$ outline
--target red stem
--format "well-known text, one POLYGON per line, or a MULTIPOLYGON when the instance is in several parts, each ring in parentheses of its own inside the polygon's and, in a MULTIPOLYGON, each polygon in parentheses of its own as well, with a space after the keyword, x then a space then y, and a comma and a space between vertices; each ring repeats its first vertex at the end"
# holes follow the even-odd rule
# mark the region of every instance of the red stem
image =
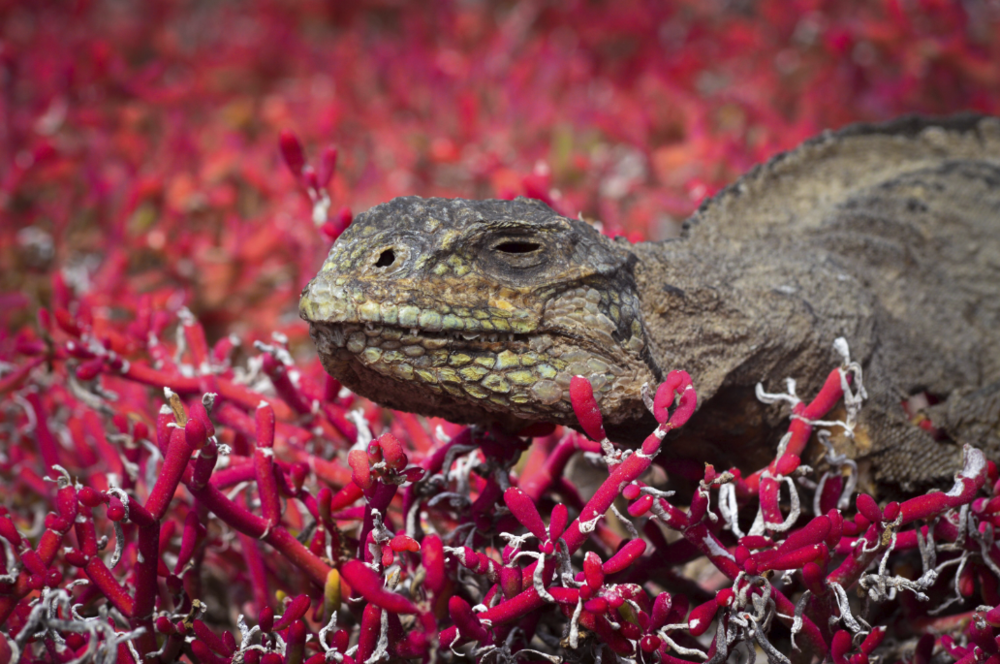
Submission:
POLYGON ((91 581, 124 616, 131 618, 135 601, 117 581, 109 570, 98 556, 91 556, 83 570, 91 581))
POLYGON ((585 542, 588 536, 580 530, 581 523, 605 514, 619 494, 621 487, 635 480, 648 470, 653 459, 659 451, 661 440, 655 433, 646 438, 641 448, 615 467, 584 508, 579 517, 570 524, 563 536, 572 554, 585 542))
POLYGON ((560 441, 541 467, 534 473, 522 478, 519 487, 533 500, 537 502, 545 493, 562 475, 568 462, 577 451, 584 451, 600 453, 601 449, 599 443, 593 442, 574 432, 560 441))
POLYGON ((184 429, 178 427, 173 429, 170 439, 170 444, 159 476, 145 504, 146 508, 157 522, 161 520, 168 508, 194 449, 193 445, 188 442, 184 429))
POLYGON ((260 544, 258 540, 243 533, 237 533, 240 541, 244 559, 249 575, 255 604, 258 612, 265 607, 270 606, 266 572, 266 568, 263 557, 260 552, 260 544))
POLYGON ((48 426, 48 416, 38 392, 33 390, 26 393, 26 399, 34 412, 36 420, 35 437, 40 455, 44 466, 42 470, 47 476, 55 473, 53 467, 57 465, 63 465, 60 458, 59 446, 48 426))
POLYGON ((137 561, 135 567, 135 596, 130 622, 132 628, 145 628, 145 632, 137 639, 137 648, 142 656, 157 649, 155 634, 153 630, 153 615, 157 593, 157 570, 159 559, 159 542, 160 526, 159 521, 138 528, 138 542, 137 561))
POLYGON ((256 423, 257 447, 254 452, 254 468, 261 505, 265 520, 273 526, 279 524, 281 520, 281 501, 273 461, 273 449, 275 420, 273 411, 266 403, 262 402, 256 409, 256 423))

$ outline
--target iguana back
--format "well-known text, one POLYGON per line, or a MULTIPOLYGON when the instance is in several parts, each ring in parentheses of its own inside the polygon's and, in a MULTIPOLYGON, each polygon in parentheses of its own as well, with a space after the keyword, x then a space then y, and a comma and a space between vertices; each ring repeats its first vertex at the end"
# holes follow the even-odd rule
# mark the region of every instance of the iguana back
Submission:
MULTIPOLYGON (((957 465, 961 446, 934 442, 928 433, 905 421, 901 402, 920 392, 945 403, 931 410, 932 420, 957 442, 969 442, 998 455, 1000 364, 1000 123, 996 119, 966 116, 943 120, 907 118, 880 125, 858 125, 819 136, 755 169, 705 204, 687 223, 681 240, 648 247, 639 269, 653 272, 639 278, 648 295, 654 283, 671 283, 677 253, 701 256, 705 265, 720 265, 720 288, 734 305, 718 317, 732 319, 731 329, 757 328, 752 337, 712 351, 716 357, 697 373, 728 392, 762 379, 773 390, 784 376, 798 377, 800 394, 811 397, 833 356, 827 350, 832 339, 843 335, 865 368, 871 398, 857 439, 848 451, 857 457, 876 457, 878 480, 909 488, 943 479, 957 465)), ((678 336, 667 314, 646 317, 653 338, 667 350, 678 336)), ((713 281, 699 268, 697 281, 713 281)), ((711 421, 727 421, 720 412, 711 421)))

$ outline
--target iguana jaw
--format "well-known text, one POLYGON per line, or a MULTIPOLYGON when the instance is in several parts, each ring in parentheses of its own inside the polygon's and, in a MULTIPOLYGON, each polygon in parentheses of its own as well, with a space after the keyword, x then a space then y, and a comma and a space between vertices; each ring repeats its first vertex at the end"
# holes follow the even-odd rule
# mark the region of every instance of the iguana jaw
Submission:
POLYGON ((303 297, 302 311, 326 370, 354 392, 399 409, 461 422, 495 422, 514 430, 531 421, 541 420, 576 425, 568 393, 569 381, 573 375, 586 375, 594 386, 596 398, 611 407, 623 399, 638 399, 641 384, 654 378, 637 353, 629 353, 616 345, 604 347, 566 329, 551 329, 541 320, 535 330, 525 333, 482 331, 442 331, 363 321, 314 320, 306 313, 314 310, 309 297, 303 297))

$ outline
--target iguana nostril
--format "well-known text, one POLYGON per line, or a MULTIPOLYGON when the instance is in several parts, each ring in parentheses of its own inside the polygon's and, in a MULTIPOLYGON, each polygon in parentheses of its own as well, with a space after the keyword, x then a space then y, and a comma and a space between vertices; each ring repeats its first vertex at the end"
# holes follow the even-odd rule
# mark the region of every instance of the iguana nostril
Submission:
POLYGON ((395 254, 392 248, 384 250, 375 264, 376 267, 386 267, 390 266, 394 263, 395 259, 395 254))

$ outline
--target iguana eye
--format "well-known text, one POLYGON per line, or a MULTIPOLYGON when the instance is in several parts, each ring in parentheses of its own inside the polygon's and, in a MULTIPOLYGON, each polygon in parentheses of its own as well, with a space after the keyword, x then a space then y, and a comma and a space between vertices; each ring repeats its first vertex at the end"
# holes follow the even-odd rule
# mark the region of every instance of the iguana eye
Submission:
POLYGON ((510 254, 523 254, 536 251, 542 247, 539 243, 528 241, 520 241, 513 240, 503 242, 493 248, 497 251, 510 254))
POLYGON ((498 238, 491 243, 485 257, 488 263, 494 265, 500 270, 508 271, 512 268, 518 271, 537 267, 545 263, 549 257, 546 245, 534 236, 521 237, 517 236, 498 238))

